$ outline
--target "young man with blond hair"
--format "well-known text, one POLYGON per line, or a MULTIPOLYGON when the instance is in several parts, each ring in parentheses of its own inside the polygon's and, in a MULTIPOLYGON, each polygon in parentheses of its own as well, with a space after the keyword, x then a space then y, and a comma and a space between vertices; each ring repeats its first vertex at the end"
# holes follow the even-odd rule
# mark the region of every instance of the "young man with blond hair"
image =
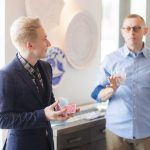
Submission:
POLYGON ((106 56, 104 60, 101 65, 99 82, 97 86, 93 91, 92 96, 95 100, 100 101, 104 101, 108 100, 108 107, 106 113, 106 132, 107 150, 150 150, 150 49, 146 47, 145 43, 142 41, 143 37, 148 33, 148 29, 143 18, 136 14, 131 14, 124 18, 121 30, 122 35, 125 41, 125 45, 112 53, 106 56))
POLYGON ((51 45, 47 38, 47 36, 38 18, 20 17, 12 24, 10 32, 12 42, 18 51, 15 58, 6 66, 0 70, 0 128, 5 129, 9 129, 7 138, 3 149, 6 150, 54 150, 53 137, 50 121, 55 120, 67 120, 70 116, 67 114, 65 109, 56 112, 54 109, 58 102, 55 102, 54 96, 52 90, 52 71, 51 67, 48 63, 41 60, 40 59, 46 56, 47 48, 51 45))

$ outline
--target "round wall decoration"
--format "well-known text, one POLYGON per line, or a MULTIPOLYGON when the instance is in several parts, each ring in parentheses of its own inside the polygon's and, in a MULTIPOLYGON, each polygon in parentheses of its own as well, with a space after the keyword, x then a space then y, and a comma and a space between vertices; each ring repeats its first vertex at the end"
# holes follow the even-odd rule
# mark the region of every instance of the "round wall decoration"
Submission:
POLYGON ((64 43, 65 53, 68 61, 74 68, 78 69, 82 69, 88 65, 94 58, 97 50, 98 42, 98 32, 97 25, 93 17, 88 12, 84 11, 80 12, 78 12, 73 15, 68 24, 66 29, 64 43))

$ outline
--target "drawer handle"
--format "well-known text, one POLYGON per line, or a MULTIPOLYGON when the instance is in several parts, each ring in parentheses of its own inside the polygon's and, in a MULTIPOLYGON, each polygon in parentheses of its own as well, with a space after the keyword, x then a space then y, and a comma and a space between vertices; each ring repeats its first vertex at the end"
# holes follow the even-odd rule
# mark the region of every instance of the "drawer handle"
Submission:
POLYGON ((105 127, 104 129, 100 129, 99 132, 99 133, 103 133, 103 135, 106 131, 105 132, 105 127))
POLYGON ((68 140, 68 143, 72 144, 70 143, 75 143, 81 141, 82 139, 83 138, 79 137, 77 138, 76 138, 68 140))

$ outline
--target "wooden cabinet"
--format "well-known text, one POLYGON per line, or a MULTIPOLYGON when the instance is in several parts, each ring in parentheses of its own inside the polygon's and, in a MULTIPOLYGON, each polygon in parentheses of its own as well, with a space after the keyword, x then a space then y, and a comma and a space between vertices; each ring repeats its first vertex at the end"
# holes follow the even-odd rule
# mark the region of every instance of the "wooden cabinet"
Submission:
POLYGON ((103 118, 99 118, 101 119, 91 120, 92 121, 87 120, 83 120, 72 123, 66 124, 59 126, 53 127, 54 136, 55 150, 106 150, 105 137, 105 132, 104 134, 105 128, 105 119, 103 118))

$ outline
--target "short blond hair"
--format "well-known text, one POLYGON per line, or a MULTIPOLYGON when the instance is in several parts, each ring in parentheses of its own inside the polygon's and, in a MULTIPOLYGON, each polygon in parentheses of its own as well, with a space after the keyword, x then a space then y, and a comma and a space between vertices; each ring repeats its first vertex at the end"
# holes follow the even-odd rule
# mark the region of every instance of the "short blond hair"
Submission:
POLYGON ((23 17, 19 17, 17 20, 16 19, 13 23, 10 29, 10 35, 12 42, 15 46, 17 48, 24 46, 27 43, 25 42, 31 41, 35 41, 37 37, 37 29, 42 26, 41 25, 39 18, 34 18, 22 16, 23 17))

